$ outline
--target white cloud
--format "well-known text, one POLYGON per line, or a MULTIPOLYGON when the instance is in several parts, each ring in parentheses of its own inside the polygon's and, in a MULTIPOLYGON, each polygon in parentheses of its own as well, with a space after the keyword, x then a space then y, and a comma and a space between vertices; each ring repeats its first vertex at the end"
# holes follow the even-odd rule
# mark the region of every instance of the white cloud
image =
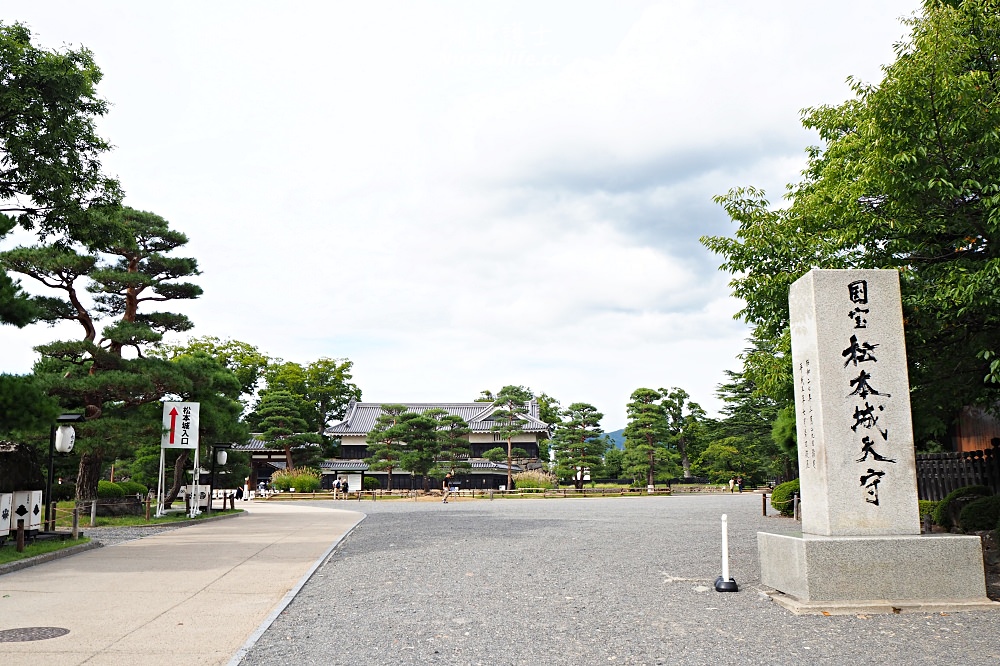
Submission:
MULTIPOLYGON (((192 237, 188 252, 200 261, 205 296, 184 309, 197 324, 194 333, 243 339, 274 355, 305 363, 321 355, 349 357, 367 400, 472 400, 482 389, 522 383, 568 402, 589 401, 605 412, 608 429, 622 427, 627 396, 637 387, 682 386, 711 411, 719 406, 712 393, 743 347, 746 330, 731 318, 737 308, 713 257, 696 242, 699 235, 731 232, 724 214, 710 199, 736 185, 764 185, 775 203, 803 163, 802 147, 815 140, 798 126, 799 108, 844 100, 847 74, 873 80, 904 30, 896 18, 918 8, 916 0, 841 4, 785 0, 749 4, 730 1, 496 3, 430 2, 317 3, 185 2, 166 4, 103 2, 14 2, 5 6, 6 17, 28 22, 46 47, 68 42, 89 46, 106 74, 99 90, 115 105, 100 127, 117 147, 104 161, 122 180, 131 206, 156 211, 192 237)), ((4 330, 0 369, 27 371, 32 345, 76 330, 4 330)))

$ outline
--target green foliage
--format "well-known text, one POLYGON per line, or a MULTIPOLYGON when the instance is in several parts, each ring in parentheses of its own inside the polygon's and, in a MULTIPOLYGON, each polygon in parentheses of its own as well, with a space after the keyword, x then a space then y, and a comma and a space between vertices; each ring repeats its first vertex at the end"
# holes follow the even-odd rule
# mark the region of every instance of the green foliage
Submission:
POLYGON ((513 438, 524 433, 522 415, 528 412, 528 403, 533 397, 531 390, 523 386, 506 385, 495 396, 494 405, 498 408, 490 415, 495 424, 490 430, 507 441, 507 487, 511 487, 512 479, 513 438))
POLYGON ((347 406, 353 400, 361 400, 361 391, 351 380, 352 361, 323 357, 304 367, 296 363, 279 361, 271 362, 266 371, 267 391, 286 391, 298 397, 303 404, 300 416, 307 422, 309 430, 322 436, 330 421, 342 418, 346 413, 347 406))
POLYGON ((781 515, 791 517, 794 510, 793 501, 793 494, 800 493, 800 479, 796 479, 780 484, 774 488, 771 499, 771 505, 774 509, 779 511, 781 515))
POLYGON ((583 477, 586 470, 595 470, 602 464, 602 457, 608 446, 607 441, 602 435, 600 424, 603 414, 589 403, 573 403, 561 412, 564 419, 557 424, 551 445, 555 452, 555 472, 559 477, 573 479, 575 486, 580 490, 583 486, 583 477))
POLYGON ((483 457, 495 463, 500 462, 506 459, 507 453, 505 449, 501 447, 495 447, 488 450, 483 453, 483 457))
POLYGON ((624 430, 625 442, 625 472, 633 477, 635 483, 639 482, 640 478, 645 477, 646 485, 654 485, 658 477, 672 478, 680 469, 674 457, 666 447, 666 443, 670 435, 667 418, 663 405, 658 402, 663 396, 660 392, 646 388, 639 388, 632 393, 627 408, 628 422, 624 430))
POLYGON ((134 495, 141 495, 145 497, 149 491, 148 487, 140 483, 131 480, 127 481, 116 482, 119 487, 123 490, 123 494, 127 496, 134 495))
POLYGON ((989 496, 977 499, 965 505, 961 510, 959 520, 959 526, 967 533, 994 529, 1000 521, 1000 496, 989 496))
POLYGON ((987 496, 993 495, 989 487, 981 485, 972 485, 959 488, 949 493, 944 499, 940 501, 934 512, 933 517, 934 523, 946 529, 952 529, 956 517, 952 505, 958 502, 964 502, 971 498, 987 496))
POLYGON ((207 336, 203 337, 192 337, 184 344, 161 344, 151 351, 150 355, 171 360, 184 356, 190 356, 203 353, 213 358, 233 373, 241 388, 240 394, 249 396, 256 390, 271 360, 256 348, 248 343, 235 340, 222 340, 218 337, 207 336))
POLYGON ((44 234, 67 230, 75 232, 99 222, 86 214, 88 209, 117 204, 121 197, 118 182, 102 175, 99 156, 111 147, 95 133, 96 118, 106 113, 109 104, 97 96, 96 87, 103 77, 90 51, 84 48, 76 49, 45 50, 31 44, 31 32, 25 24, 0 24, 0 161, 5 166, 0 173, 0 200, 5 201, 5 209, 16 214, 18 223, 29 229, 37 225, 44 234))
POLYGON ((268 390, 263 392, 256 411, 260 419, 259 425, 262 431, 261 437, 264 441, 276 443, 284 447, 286 458, 286 464, 291 467, 298 462, 303 462, 301 454, 310 452, 310 448, 318 454, 318 447, 306 447, 312 443, 320 443, 320 436, 310 431, 308 423, 301 415, 308 407, 300 397, 285 390, 268 390), (297 462, 293 457, 293 447, 300 455, 297 462))
POLYGON ((5 435, 18 430, 47 430, 55 421, 61 410, 57 402, 46 394, 43 386, 34 377, 0 374, 0 435, 5 435))
POLYGON ((121 485, 103 479, 98 481, 97 497, 101 499, 116 498, 124 497, 126 493, 121 485))
POLYGON ((930 516, 932 520, 937 507, 939 503, 938 501, 930 500, 918 500, 918 509, 920 518, 922 519, 926 516, 930 516))
POLYGON ((378 490, 382 487, 378 479, 372 476, 364 476, 362 479, 362 489, 367 491, 368 490, 378 490))
POLYGON ((321 476, 320 472, 309 468, 300 467, 276 471, 271 478, 271 486, 277 490, 290 491, 293 487, 296 492, 308 493, 316 491, 321 486, 321 476))
POLYGON ((783 451, 788 455, 792 455, 796 454, 797 448, 797 425, 794 404, 789 404, 784 407, 778 412, 772 425, 771 434, 772 441, 783 451))
POLYGON ((734 237, 704 237, 701 242, 725 259, 721 267, 731 273, 733 294, 747 304, 738 315, 753 326, 755 340, 782 340, 778 353, 745 359, 747 371, 770 380, 757 382, 774 399, 786 404, 791 375, 786 346, 789 285, 810 269, 882 268, 900 270, 915 435, 919 443, 942 438, 963 406, 996 404, 1000 391, 1000 258, 996 251, 1000 206, 1000 84, 995 65, 1000 56, 1000 16, 994 0, 966 0, 960 3, 928 3, 921 17, 908 20, 911 36, 896 47, 897 57, 876 86, 852 81, 854 98, 838 106, 822 106, 806 110, 802 125, 818 132, 822 146, 810 148, 801 181, 789 187, 789 206, 773 209, 761 191, 740 187, 716 199, 739 226, 734 237))
POLYGON ((622 476, 624 469, 624 452, 616 448, 610 448, 605 453, 603 463, 603 475, 608 478, 612 478, 616 479, 622 476))
POLYGON ((551 489, 558 488, 558 479, 552 474, 539 470, 529 470, 512 475, 513 480, 517 489, 551 489))
POLYGON ((52 497, 51 499, 58 502, 71 500, 75 498, 76 492, 76 486, 72 483, 53 483, 52 488, 52 497))
POLYGON ((387 489, 392 490, 392 471, 401 466, 402 448, 404 443, 405 427, 400 424, 400 418, 406 411, 405 405, 399 404, 384 404, 380 406, 382 411, 366 438, 369 456, 365 460, 369 465, 370 469, 377 471, 384 470, 388 472, 387 489))

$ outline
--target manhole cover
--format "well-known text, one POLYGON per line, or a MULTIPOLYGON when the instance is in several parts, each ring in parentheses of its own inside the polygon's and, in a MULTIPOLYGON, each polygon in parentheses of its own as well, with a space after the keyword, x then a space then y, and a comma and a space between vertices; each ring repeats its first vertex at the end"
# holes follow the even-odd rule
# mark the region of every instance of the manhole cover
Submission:
POLYGON ((69 633, 68 629, 56 627, 27 627, 3 630, 0 630, 0 643, 11 642, 22 642, 44 640, 59 637, 69 633))

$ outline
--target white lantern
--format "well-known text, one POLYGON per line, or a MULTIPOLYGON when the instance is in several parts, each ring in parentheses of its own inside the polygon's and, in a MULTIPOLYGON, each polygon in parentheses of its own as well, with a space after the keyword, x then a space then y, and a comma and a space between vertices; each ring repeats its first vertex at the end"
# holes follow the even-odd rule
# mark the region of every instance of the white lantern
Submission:
POLYGON ((216 454, 216 460, 219 465, 225 465, 227 461, 228 457, 226 449, 219 449, 216 454))
POLYGON ((75 430, 71 425, 63 424, 57 428, 55 439, 55 449, 60 453, 68 453, 72 451, 75 441, 75 430))

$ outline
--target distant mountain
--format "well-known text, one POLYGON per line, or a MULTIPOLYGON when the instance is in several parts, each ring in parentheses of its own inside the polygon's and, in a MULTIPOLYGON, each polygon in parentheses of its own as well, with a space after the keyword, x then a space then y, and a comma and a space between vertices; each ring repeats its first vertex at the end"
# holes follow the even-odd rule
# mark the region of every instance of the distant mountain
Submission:
POLYGON ((624 449, 624 428, 618 430, 604 433, 605 438, 606 437, 614 443, 615 448, 622 450, 624 449))

